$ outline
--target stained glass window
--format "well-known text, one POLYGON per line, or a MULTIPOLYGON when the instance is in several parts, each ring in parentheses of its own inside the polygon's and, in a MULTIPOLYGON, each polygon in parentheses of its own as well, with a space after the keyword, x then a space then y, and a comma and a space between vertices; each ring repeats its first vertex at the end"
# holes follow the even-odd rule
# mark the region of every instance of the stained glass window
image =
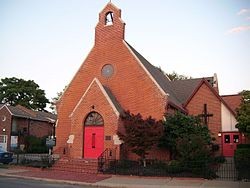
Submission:
POLYGON ((92 113, 89 113, 86 119, 84 124, 89 126, 94 125, 103 125, 104 123, 104 121, 102 117, 99 113, 95 112, 90 112, 92 113))

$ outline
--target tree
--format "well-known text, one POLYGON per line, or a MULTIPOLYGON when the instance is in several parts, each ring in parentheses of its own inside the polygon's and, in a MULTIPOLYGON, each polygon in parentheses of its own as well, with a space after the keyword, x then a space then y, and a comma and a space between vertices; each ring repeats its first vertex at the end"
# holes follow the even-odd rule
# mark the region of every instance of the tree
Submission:
POLYGON ((249 90, 245 90, 241 92, 242 98, 241 104, 238 110, 237 109, 237 114, 236 118, 238 122, 236 126, 239 130, 239 131, 243 133, 247 136, 249 137, 250 135, 250 92, 249 90))
POLYGON ((145 168, 146 164, 146 156, 151 148, 157 144, 162 132, 162 125, 161 121, 157 121, 151 117, 149 117, 144 120, 140 114, 139 113, 136 115, 132 114, 128 111, 121 116, 121 118, 124 126, 125 132, 118 131, 118 135, 123 142, 130 148, 132 152, 140 156, 140 157, 143 162, 145 168))
POLYGON ((60 98, 63 94, 67 87, 66 85, 63 90, 64 91, 58 92, 57 91, 57 96, 53 98, 52 99, 51 104, 50 102, 51 106, 50 104, 50 109, 52 109, 52 113, 57 114, 56 108, 56 104, 60 98))
POLYGON ((191 77, 189 76, 181 75, 177 74, 174 70, 172 73, 166 73, 166 74, 171 81, 180 80, 191 79, 191 77))
POLYGON ((163 126, 164 130, 159 142, 159 147, 165 148, 169 150, 171 159, 182 159, 180 160, 200 158, 198 156, 205 156, 208 151, 206 148, 212 143, 212 138, 208 129, 207 126, 202 126, 199 118, 192 116, 185 115, 178 112, 175 114, 165 115, 165 121, 163 121, 163 126))
POLYGON ((19 104, 20 105, 27 107, 29 109, 43 111, 45 111, 46 104, 50 102, 49 101, 46 97, 45 95, 45 91, 39 88, 39 85, 34 82, 33 80, 29 80, 27 81, 23 79, 19 79, 14 77, 10 78, 7 78, 1 79, 0 84, 0 102, 15 106, 19 104))
POLYGON ((160 68, 162 67, 154 67, 157 69, 162 73, 168 77, 171 81, 180 80, 190 79, 193 77, 182 75, 180 75, 174 71, 171 73, 167 73, 160 68))

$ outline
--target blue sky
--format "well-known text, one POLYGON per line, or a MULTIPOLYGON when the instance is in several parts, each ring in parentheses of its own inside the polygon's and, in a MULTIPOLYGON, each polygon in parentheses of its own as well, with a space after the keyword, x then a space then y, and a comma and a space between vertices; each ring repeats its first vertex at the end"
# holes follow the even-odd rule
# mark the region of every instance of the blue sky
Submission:
MULTIPOLYGON (((133 46, 147 59, 154 65, 160 67, 166 72, 175 71, 179 74, 195 77, 202 77, 211 76, 216 72, 218 76, 220 94, 234 94, 244 90, 250 90, 250 0, 156 0, 152 1, 138 0, 112 0, 114 4, 122 10, 122 19, 126 23, 125 40, 133 46)), ((15 77, 34 80, 47 93, 47 98, 51 99, 69 83, 93 46, 94 42, 94 30, 98 20, 98 14, 108 2, 108 0, 18 0, 0 0, 0 78, 15 77)))

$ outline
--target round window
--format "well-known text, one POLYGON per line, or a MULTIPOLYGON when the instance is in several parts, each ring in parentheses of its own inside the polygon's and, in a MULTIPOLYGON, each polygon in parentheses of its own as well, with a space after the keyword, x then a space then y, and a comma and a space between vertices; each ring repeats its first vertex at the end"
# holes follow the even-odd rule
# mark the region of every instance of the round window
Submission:
POLYGON ((6 116, 3 115, 1 119, 3 120, 1 121, 6 121, 6 116))
POLYGON ((108 64, 104 65, 101 71, 102 75, 103 76, 107 78, 111 77, 113 75, 114 71, 114 69, 112 65, 111 64, 108 64))

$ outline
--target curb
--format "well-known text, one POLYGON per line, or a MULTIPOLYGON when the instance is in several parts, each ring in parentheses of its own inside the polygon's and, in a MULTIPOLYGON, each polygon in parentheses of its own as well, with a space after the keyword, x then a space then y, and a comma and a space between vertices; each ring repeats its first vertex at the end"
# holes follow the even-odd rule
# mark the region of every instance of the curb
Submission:
POLYGON ((53 179, 45 178, 41 178, 26 176, 16 175, 10 174, 6 174, 0 173, 0 176, 9 177, 24 179, 28 179, 33 180, 43 181, 55 183, 66 183, 72 185, 85 185, 94 187, 98 187, 107 188, 107 186, 97 185, 94 184, 96 183, 90 183, 77 181, 63 180, 53 179))

